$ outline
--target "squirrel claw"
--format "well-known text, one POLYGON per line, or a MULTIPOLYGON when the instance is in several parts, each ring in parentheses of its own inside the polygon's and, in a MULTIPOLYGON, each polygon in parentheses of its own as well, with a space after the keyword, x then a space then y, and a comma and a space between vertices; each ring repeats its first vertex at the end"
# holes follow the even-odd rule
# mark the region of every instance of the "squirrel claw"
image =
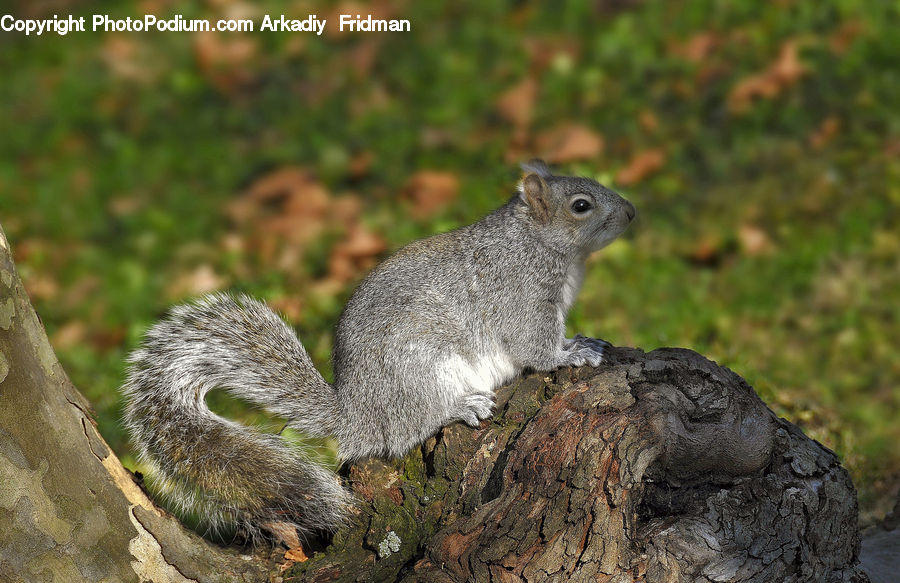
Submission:
POLYGON ((564 340, 563 349, 567 354, 561 366, 570 366, 577 367, 588 365, 596 367, 602 362, 605 350, 612 346, 604 340, 587 337, 579 334, 572 338, 564 340))
POLYGON ((463 397, 459 403, 459 410, 457 418, 469 425, 477 428, 480 424, 480 420, 491 417, 494 403, 492 398, 481 394, 474 394, 463 397))
POLYGON ((597 338, 588 337, 577 333, 573 338, 565 339, 563 344, 563 348, 569 350, 576 349, 580 347, 587 347, 596 349, 601 352, 604 350, 613 347, 610 343, 604 340, 597 338))

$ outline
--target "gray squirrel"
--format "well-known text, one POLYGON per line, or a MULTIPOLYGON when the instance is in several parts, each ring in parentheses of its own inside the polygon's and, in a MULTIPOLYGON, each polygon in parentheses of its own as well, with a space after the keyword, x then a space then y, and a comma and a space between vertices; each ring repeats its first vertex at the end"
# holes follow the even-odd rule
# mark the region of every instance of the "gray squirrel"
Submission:
POLYGON ((205 395, 218 387, 286 419, 289 426, 312 436, 336 436, 341 460, 401 456, 456 420, 475 426, 491 415, 495 389, 527 368, 539 371, 601 363, 606 342, 581 336, 565 338, 565 318, 581 286, 587 257, 622 234, 635 215, 634 205, 590 178, 555 176, 542 160, 522 164, 525 173, 517 193, 504 205, 472 225, 408 244, 375 268, 351 295, 337 326, 333 351, 334 385, 325 382, 290 326, 263 303, 243 295, 215 294, 177 308, 148 331, 141 347, 132 353, 124 391, 124 420, 155 489, 182 511, 192 511, 212 530, 228 524, 252 536, 287 525, 303 536, 335 530, 345 519, 354 500, 332 472, 320 467, 277 435, 267 434, 220 417, 207 409, 205 395))

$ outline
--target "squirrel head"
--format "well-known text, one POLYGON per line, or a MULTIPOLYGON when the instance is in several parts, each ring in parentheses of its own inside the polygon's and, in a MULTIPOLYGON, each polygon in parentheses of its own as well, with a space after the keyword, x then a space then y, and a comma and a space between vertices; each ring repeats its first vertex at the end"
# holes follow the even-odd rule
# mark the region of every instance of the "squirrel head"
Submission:
POLYGON ((520 197, 528 209, 528 216, 544 240, 553 247, 562 251, 575 250, 587 254, 606 246, 626 229, 636 214, 634 206, 618 194, 592 179, 584 177, 554 176, 544 160, 534 159, 522 164, 524 174, 520 188, 520 197))

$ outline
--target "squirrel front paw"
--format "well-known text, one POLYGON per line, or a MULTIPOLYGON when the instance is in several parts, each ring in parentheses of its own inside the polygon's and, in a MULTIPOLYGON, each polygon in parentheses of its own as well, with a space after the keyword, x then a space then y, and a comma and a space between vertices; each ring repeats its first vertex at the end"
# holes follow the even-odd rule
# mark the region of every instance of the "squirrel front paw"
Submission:
POLYGON ((493 398, 483 394, 473 394, 462 397, 457 403, 457 410, 455 418, 460 420, 473 427, 479 427, 481 419, 486 419, 492 416, 492 411, 494 404, 493 398))
POLYGON ((563 345, 564 356, 562 366, 572 366, 579 367, 587 364, 591 366, 597 366, 602 362, 605 350, 611 346, 609 343, 603 340, 587 337, 579 334, 572 338, 564 340, 563 345))

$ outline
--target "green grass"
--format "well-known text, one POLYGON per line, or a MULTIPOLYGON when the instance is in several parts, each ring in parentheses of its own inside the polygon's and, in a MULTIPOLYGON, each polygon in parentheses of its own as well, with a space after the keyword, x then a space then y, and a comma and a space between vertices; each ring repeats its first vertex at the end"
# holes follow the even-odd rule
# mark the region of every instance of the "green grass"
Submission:
MULTIPOLYGON (((498 96, 531 74, 540 87, 527 137, 571 120, 604 136, 604 153, 562 164, 563 170, 596 175, 626 193, 640 212, 629 234, 596 257, 570 320, 570 329, 645 348, 684 346, 700 351, 746 377, 772 407, 840 454, 852 472, 868 517, 884 511, 900 480, 900 161, 900 55, 895 47, 899 8, 891 2, 710 1, 629 3, 619 11, 598 11, 592 1, 555 6, 514 2, 397 3, 396 16, 413 20, 413 32, 405 35, 314 36, 264 33, 227 37, 256 43, 249 60, 207 71, 199 64, 193 35, 186 33, 4 37, 0 57, 5 80, 0 85, 0 221, 12 243, 21 275, 71 377, 94 405, 103 435, 130 462, 116 394, 127 354, 150 324, 189 292, 172 284, 206 265, 226 288, 302 303, 295 326, 320 368, 328 371, 332 329, 354 282, 326 288, 330 254, 343 237, 342 227, 327 217, 323 235, 302 245, 292 262, 267 258, 227 211, 251 183, 288 164, 308 168, 333 195, 354 194, 362 199, 361 223, 386 239, 389 251, 412 240, 474 220, 504 200, 518 175, 510 161, 536 153, 527 146, 514 149, 516 131, 496 108, 498 96), (728 105, 736 84, 767 69, 790 40, 797 41, 804 73, 739 113, 728 105), (401 194, 408 178, 423 168, 456 174, 461 186, 457 200, 429 218, 417 218, 401 194), (617 185, 614 178, 636 153, 653 148, 665 151, 665 166, 635 185, 617 185), (712 35, 715 47, 697 63, 685 59, 675 47, 700 34, 712 35), (830 117, 838 122, 833 136, 816 146, 813 137, 830 117), (366 152, 372 157, 366 172, 354 172, 353 161, 366 152), (222 89, 233 69, 250 80, 222 89), (657 121, 655 129, 639 121, 649 111, 657 121), (360 56, 368 49, 374 56, 367 70, 360 56), (762 233, 766 244, 754 246, 752 233, 762 233)), ((83 11, 140 15, 137 2, 83 11)), ((171 10, 190 17, 219 15, 188 5, 171 10)), ((279 4, 263 1, 259 13, 280 14, 279 4)), ((329 9, 324 5, 310 7, 322 17, 329 9)))

